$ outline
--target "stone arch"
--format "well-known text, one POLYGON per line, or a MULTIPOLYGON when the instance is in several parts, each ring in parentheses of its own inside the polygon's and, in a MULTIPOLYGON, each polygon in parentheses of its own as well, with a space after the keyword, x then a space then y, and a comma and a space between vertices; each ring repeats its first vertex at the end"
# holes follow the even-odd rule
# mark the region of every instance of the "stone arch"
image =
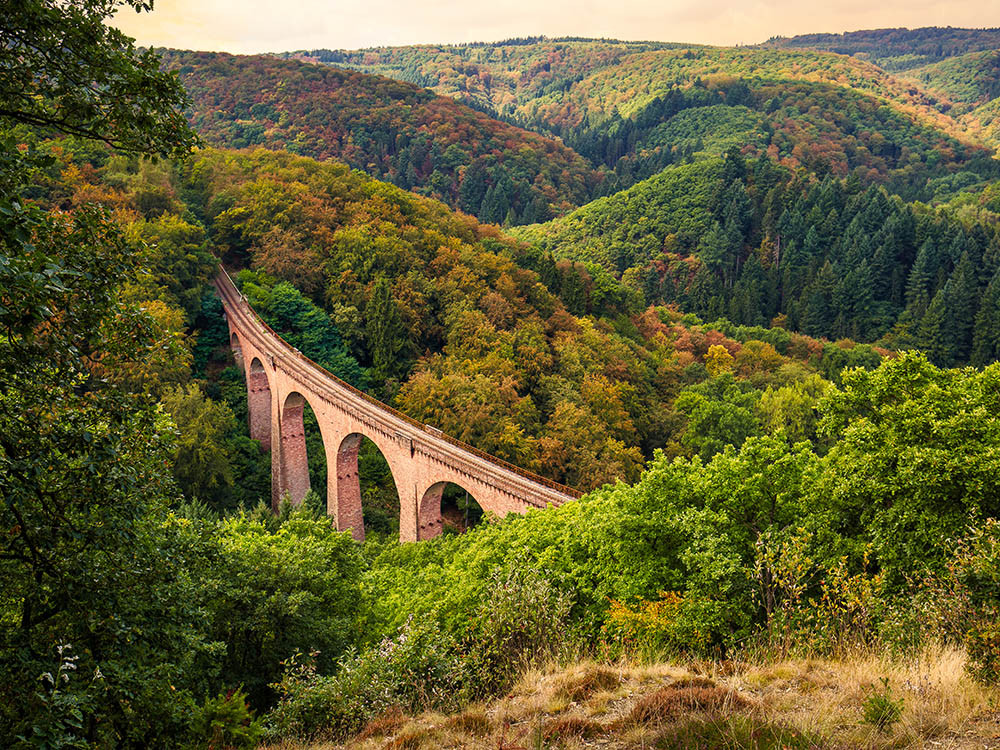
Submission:
POLYGON ((443 529, 443 523, 441 507, 442 496, 448 485, 453 485, 465 491, 476 503, 479 507, 483 507, 478 497, 462 483, 449 480, 435 482, 426 490, 420 500, 418 511, 417 526, 417 540, 424 540, 432 538, 441 534, 443 529))
POLYGON ((365 534, 359 471, 358 455, 363 439, 369 439, 389 465, 389 470, 397 495, 401 497, 398 473, 390 460, 390 455, 378 441, 360 432, 352 432, 342 438, 337 448, 335 461, 336 465, 328 495, 328 513, 334 517, 336 528, 342 531, 350 529, 354 540, 363 541, 365 534))
MULTIPOLYGON (((269 377, 259 357, 252 357, 246 376, 248 392, 248 412, 250 433, 251 437, 258 442, 265 451, 271 451, 271 430, 272 426, 271 411, 272 403, 270 383, 269 377)), ((238 344, 238 340, 234 333, 233 338, 238 344)))
POLYGON ((286 395, 280 405, 279 418, 280 452, 280 470, 279 499, 287 493, 293 505, 299 505, 310 488, 310 481, 303 415, 307 400, 300 392, 292 391, 286 395))

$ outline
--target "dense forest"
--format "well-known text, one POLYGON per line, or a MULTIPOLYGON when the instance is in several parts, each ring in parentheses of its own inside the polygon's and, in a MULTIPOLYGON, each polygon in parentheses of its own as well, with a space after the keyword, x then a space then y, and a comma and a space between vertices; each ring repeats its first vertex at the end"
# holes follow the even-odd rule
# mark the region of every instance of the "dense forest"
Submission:
POLYGON ((908 199, 930 200, 936 196, 927 181, 964 171, 991 180, 996 172, 988 150, 969 137, 966 126, 940 110, 938 96, 890 75, 870 63, 816 51, 737 48, 662 47, 603 42, 562 42, 547 40, 528 45, 492 45, 469 47, 414 47, 319 55, 331 63, 411 80, 416 69, 423 83, 439 92, 479 106, 512 123, 558 137, 597 167, 615 172, 603 182, 602 193, 623 189, 673 163, 688 161, 702 152, 718 155, 734 142, 751 152, 766 153, 791 165, 844 176, 853 171, 865 182, 880 182, 908 199))
POLYGON ((209 143, 236 148, 259 145, 323 159, 334 158, 400 186, 433 197, 492 223, 533 223, 586 202, 602 177, 576 154, 557 141, 506 124, 412 84, 292 60, 213 53, 166 52, 163 58, 168 69, 177 71, 192 100, 190 122, 209 143))
POLYGON ((809 48, 826 50, 840 54, 865 56, 888 70, 899 71, 967 53, 1000 48, 1000 29, 992 28, 974 29, 927 27, 917 29, 895 28, 849 32, 838 34, 808 34, 787 38, 775 37, 768 41, 768 45, 786 48, 809 48))
MULTIPOLYGON (((988 149, 930 103, 932 94, 882 77, 873 65, 815 51, 727 50, 570 39, 313 54, 313 61, 143 50, 105 23, 116 8, 147 10, 141 0, 37 0, 12 9, 0 80, 0 696, 0 744, 16 748, 230 748, 366 742, 409 748, 444 746, 459 729, 484 747, 578 747, 582 737, 660 747, 917 747, 971 730, 1000 701, 1000 175, 988 149), (248 434, 246 388, 211 281, 224 263, 250 304, 290 345, 362 390, 476 447, 586 492, 578 501, 502 519, 487 517, 455 487, 445 534, 417 545, 397 542, 399 503, 384 458, 367 442, 359 458, 367 539, 358 544, 326 519, 323 490, 271 509, 270 458, 248 434), (745 664, 852 664, 869 657, 922 666, 935 653, 953 654, 950 687, 880 675, 851 694, 831 725, 780 719, 751 683, 724 682, 745 664), (526 680, 555 681, 546 670, 582 661, 588 665, 517 728, 487 701, 515 701, 526 680), (460 59, 497 66, 501 103, 471 95, 477 111, 419 86, 456 86, 460 59), (643 698, 625 692, 615 670, 688 663, 693 671, 643 698), (335 67, 339 64, 408 71, 415 84, 335 67), (422 734, 406 734, 407 715, 434 711, 422 734), (557 721, 553 715, 586 704, 589 716, 557 721), (516 81, 511 73, 531 60, 543 65, 516 81)), ((313 414, 305 419, 313 488, 325 488, 326 463, 313 414)), ((465 92, 490 92, 489 69, 468 67, 465 92)), ((968 53, 977 34, 954 31, 948 54, 968 53)))
POLYGON ((644 295, 647 304, 671 303, 710 320, 722 317, 743 325, 779 324, 818 337, 874 342, 891 349, 922 348, 940 366, 964 363, 986 364, 998 358, 995 295, 1000 287, 995 190, 933 210, 922 204, 906 203, 874 185, 864 189, 858 180, 804 180, 764 157, 748 162, 733 148, 723 159, 670 168, 624 192, 602 199, 552 223, 523 229, 517 235, 555 256, 599 262, 644 295))

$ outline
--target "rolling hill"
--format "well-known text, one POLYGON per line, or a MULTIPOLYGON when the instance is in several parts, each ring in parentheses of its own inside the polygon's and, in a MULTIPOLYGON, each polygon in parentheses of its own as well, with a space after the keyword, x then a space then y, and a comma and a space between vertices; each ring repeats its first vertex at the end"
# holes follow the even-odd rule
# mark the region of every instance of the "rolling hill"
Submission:
POLYGON ((774 37, 764 45, 785 48, 804 48, 831 51, 839 54, 860 56, 870 60, 887 70, 896 71, 906 70, 971 52, 1000 48, 1000 28, 970 29, 944 27, 925 27, 915 29, 893 28, 848 32, 841 34, 809 34, 792 37, 774 37))
POLYGON ((188 119, 208 143, 237 148, 261 145, 322 159, 338 159, 394 184, 436 198, 492 223, 525 223, 549 217, 586 202, 602 179, 598 171, 559 141, 507 124, 414 85, 382 77, 272 57, 172 51, 164 54, 166 68, 177 71, 192 100, 188 119))
POLYGON ((988 150, 977 144, 976 134, 938 107, 939 99, 912 81, 895 77, 867 61, 809 49, 719 48, 599 41, 545 39, 483 45, 385 48, 354 52, 321 50, 309 53, 310 59, 419 82, 443 94, 468 101, 515 124, 559 137, 593 164, 616 172, 602 187, 603 195, 628 186, 671 164, 686 161, 701 154, 718 155, 734 143, 784 159, 790 166, 843 176, 859 167, 861 180, 881 182, 908 199, 934 197, 934 190, 925 190, 927 180, 966 171, 978 175, 980 183, 996 174, 988 150))

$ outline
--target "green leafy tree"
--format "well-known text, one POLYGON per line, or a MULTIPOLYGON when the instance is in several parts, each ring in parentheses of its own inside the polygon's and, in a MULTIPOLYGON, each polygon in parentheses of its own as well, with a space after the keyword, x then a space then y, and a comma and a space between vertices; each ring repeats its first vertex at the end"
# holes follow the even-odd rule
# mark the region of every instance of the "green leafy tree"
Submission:
POLYGON ((1000 366, 992 365, 981 372, 937 369, 924 354, 908 352, 872 371, 853 369, 843 373, 844 390, 834 394, 824 406, 820 432, 835 442, 817 488, 816 500, 834 516, 834 528, 845 536, 872 543, 879 564, 894 583, 925 565, 942 563, 941 540, 960 537, 973 517, 996 517, 1000 510, 994 487, 1000 459, 995 448, 1000 437, 1000 421, 996 420, 1000 366))
POLYGON ((3 40, 4 73, 0 78, 0 120, 102 141, 119 150, 139 154, 185 153, 196 141, 181 112, 187 97, 175 75, 161 70, 161 61, 153 50, 137 51, 131 39, 105 22, 121 9, 150 10, 153 4, 142 0, 24 0, 4 8, 3 40))
POLYGON ((205 646, 195 585, 184 564, 200 542, 167 515, 167 502, 177 495, 168 472, 169 427, 150 402, 117 389, 92 366, 98 357, 122 363, 145 358, 151 327, 147 317, 120 302, 119 288, 135 271, 123 234, 100 209, 84 206, 70 213, 50 213, 19 198, 50 160, 30 147, 22 151, 13 130, 24 125, 95 139, 133 153, 186 152, 195 139, 179 111, 185 100, 177 80, 162 71, 153 52, 138 54, 126 37, 103 24, 121 6, 147 10, 146 2, 33 0, 4 8, 0 85, 0 456, 0 670, 0 744, 13 745, 15 736, 44 737, 61 721, 64 743, 142 747, 168 745, 185 735, 187 702, 199 686, 193 668, 205 646), (73 644, 76 674, 61 688, 77 697, 68 722, 31 688, 51 666, 56 644, 73 644))
POLYGON ((349 535, 335 531, 325 519, 311 517, 309 509, 297 510, 274 531, 265 522, 239 515, 222 522, 217 530, 219 563, 203 572, 209 578, 207 606, 215 639, 226 646, 222 672, 226 685, 244 684, 253 704, 263 709, 271 702, 271 685, 281 672, 281 662, 299 653, 318 651, 330 669, 347 647, 356 645, 354 622, 359 610, 361 556, 349 535))
POLYGON ((187 498, 208 501, 223 488, 232 486, 234 479, 228 456, 225 438, 233 429, 234 419, 232 412, 226 405, 208 399, 196 383, 167 389, 160 401, 173 420, 178 432, 175 441, 175 450, 172 462, 175 478, 187 498))
POLYGON ((725 373, 703 383, 683 389, 675 403, 675 408, 687 416, 688 422, 681 436, 681 442, 690 452, 708 460, 728 444, 738 448, 748 437, 758 434, 760 429, 755 413, 755 406, 760 394, 749 389, 744 389, 731 373, 725 373))

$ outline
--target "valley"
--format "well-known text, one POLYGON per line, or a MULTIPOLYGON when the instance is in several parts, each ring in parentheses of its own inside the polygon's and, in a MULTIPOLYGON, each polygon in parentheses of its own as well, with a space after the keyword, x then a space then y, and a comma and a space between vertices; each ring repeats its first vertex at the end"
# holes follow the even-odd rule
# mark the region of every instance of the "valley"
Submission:
MULTIPOLYGON (((91 0, 36 0, 11 13, 0 56, 0 409, 0 745, 21 748, 633 747, 846 748, 1000 747, 1000 161, 997 29, 917 28, 771 38, 752 47, 541 36, 487 42, 239 54, 136 47, 91 0)), ((110 0, 108 7, 147 11, 143 3, 110 0)))

